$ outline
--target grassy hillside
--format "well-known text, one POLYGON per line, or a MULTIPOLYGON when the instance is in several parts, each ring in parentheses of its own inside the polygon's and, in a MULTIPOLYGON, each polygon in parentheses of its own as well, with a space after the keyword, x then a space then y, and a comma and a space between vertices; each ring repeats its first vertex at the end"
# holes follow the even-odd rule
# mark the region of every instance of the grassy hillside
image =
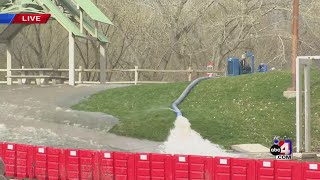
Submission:
MULTIPOLYGON (((248 143, 260 143, 270 147, 272 139, 275 135, 294 137, 295 133, 295 99, 288 100, 283 97, 283 92, 290 86, 290 73, 286 72, 270 72, 272 73, 239 76, 208 80, 200 83, 189 95, 180 107, 185 117, 189 118, 193 129, 200 133, 204 137, 215 143, 219 144, 228 148, 231 144, 248 143)), ((160 141, 164 141, 168 135, 170 129, 173 125, 175 118, 175 113, 169 110, 171 104, 181 93, 189 83, 175 83, 173 84, 132 86, 124 88, 108 90, 94 95, 88 99, 73 107, 74 109, 86 111, 102 112, 116 116, 120 119, 120 123, 112 129, 112 132, 121 135, 160 141)), ((314 147, 318 146, 320 138, 319 112, 320 108, 320 94, 317 74, 313 76, 312 97, 313 131, 314 147)))

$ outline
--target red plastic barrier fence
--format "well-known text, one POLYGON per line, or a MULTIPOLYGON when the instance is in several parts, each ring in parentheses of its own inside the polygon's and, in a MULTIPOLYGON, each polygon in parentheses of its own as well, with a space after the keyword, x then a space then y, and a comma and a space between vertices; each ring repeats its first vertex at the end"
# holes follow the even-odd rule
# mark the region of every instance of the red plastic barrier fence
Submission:
POLYGON ((9 177, 15 177, 16 175, 16 159, 17 161, 16 152, 16 144, 10 143, 4 143, 3 146, 3 157, 2 157, 5 164, 5 175, 9 177))
POLYGON ((229 180, 320 180, 320 163, 311 163, 292 161, 260 160, 235 158, 214 157, 179 155, 153 154, 143 153, 132 153, 99 151, 85 150, 63 149, 58 148, 34 146, 11 143, 0 143, 0 155, 5 163, 5 173, 7 177, 28 178, 35 178, 41 180, 67 180, 72 179, 91 180, 147 180, 151 179, 156 180, 229 180))
POLYGON ((256 161, 253 159, 238 159, 232 158, 231 161, 231 179, 242 180, 255 180, 256 178, 256 161))
POLYGON ((213 160, 215 160, 211 157, 195 156, 189 156, 189 169, 190 179, 199 179, 213 180, 214 178, 213 160))
POLYGON ((151 175, 152 179, 157 180, 171 180, 173 179, 172 164, 172 157, 171 155, 161 154, 152 154, 151 157, 151 175))
POLYGON ((150 180, 151 178, 151 169, 150 154, 144 153, 138 153, 136 154, 135 155, 135 166, 136 180, 150 180))
POLYGON ((81 179, 86 180, 99 179, 99 174, 98 170, 99 159, 100 158, 96 157, 100 155, 97 152, 88 150, 80 150, 79 154, 80 158, 80 175, 81 179))
POLYGON ((174 155, 173 158, 173 179, 178 179, 176 180, 183 179, 189 179, 189 160, 187 155, 174 155))
POLYGON ((39 160, 45 161, 46 160, 47 162, 47 175, 48 179, 53 180, 58 180, 60 176, 60 157, 61 149, 48 147, 47 149, 43 147, 37 147, 37 153, 36 151, 39 160), (46 158, 45 157, 46 154, 46 158))
MULTIPOLYGON (((301 172, 302 168, 302 164, 298 162, 292 161, 274 161, 275 163, 275 178, 281 180, 298 180, 302 179, 302 175, 301 172)), ((320 175, 319 178, 320 180, 320 175)))
POLYGON ((67 179, 73 180, 77 180, 80 179, 80 164, 79 151, 77 150, 66 150, 66 165, 67 179))
POLYGON ((320 178, 320 163, 303 163, 302 166, 302 177, 303 175, 302 179, 305 180, 319 180, 320 178))
POLYGON ((231 179, 231 158, 217 157, 215 158, 214 159, 214 171, 215 179, 227 180, 231 179))
MULTIPOLYGON (((28 170, 28 166, 30 166, 29 162, 30 162, 29 156, 27 156, 31 153, 27 151, 31 148, 33 147, 31 146, 24 145, 18 144, 16 146, 16 174, 17 178, 22 178, 29 177, 28 170)), ((32 154, 32 149, 31 152, 32 154)))
POLYGON ((31 170, 30 178, 36 178, 40 180, 45 180, 47 176, 47 167, 51 165, 49 164, 47 164, 47 151, 45 147, 34 147, 33 150, 34 151, 30 154, 29 154, 31 157, 33 153, 33 163, 34 161, 32 168, 31 166, 32 172, 31 170))
POLYGON ((119 180, 128 180, 135 179, 135 174, 134 169, 135 171, 134 160, 134 154, 130 153, 119 152, 115 152, 114 155, 114 179, 119 180))
POLYGON ((99 165, 100 169, 99 174, 99 178, 97 179, 108 180, 113 180, 114 178, 114 154, 113 152, 109 152, 105 151, 107 152, 100 152, 99 155, 99 165))
POLYGON ((275 179, 274 173, 275 175, 274 166, 274 160, 257 160, 256 163, 257 180, 271 180, 275 179))

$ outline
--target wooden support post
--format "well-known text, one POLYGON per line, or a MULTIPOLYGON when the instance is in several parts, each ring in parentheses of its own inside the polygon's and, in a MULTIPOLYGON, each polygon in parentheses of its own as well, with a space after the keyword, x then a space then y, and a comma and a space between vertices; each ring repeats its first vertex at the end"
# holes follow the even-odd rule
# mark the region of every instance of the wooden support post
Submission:
POLYGON ((71 33, 73 32, 69 32, 69 85, 74 86, 75 86, 75 38, 73 34, 71 33))
POLYGON ((135 72, 134 70, 135 74, 135 79, 134 84, 137 85, 138 83, 138 77, 139 79, 138 74, 138 66, 135 66, 135 72))
MULTIPOLYGON (((190 72, 188 74, 188 81, 191 82, 192 80, 192 72, 190 72)), ((188 69, 190 71, 192 70, 190 66, 188 69)))
MULTIPOLYGON (((42 83, 40 84, 44 84, 47 85, 48 83, 48 79, 46 78, 41 78, 40 82, 42 83)), ((45 75, 44 71, 39 71, 40 76, 44 76, 45 75)))
POLYGON ((102 84, 106 83, 106 44, 104 43, 100 43, 100 83, 102 84))
POLYGON ((82 84, 83 83, 82 79, 83 67, 81 66, 79 66, 79 73, 78 78, 79 84, 82 84))
POLYGON ((7 44, 7 85, 12 85, 12 78, 10 76, 12 75, 11 71, 12 67, 12 47, 10 39, 7 44))
MULTIPOLYGON (((18 78, 18 84, 20 85, 24 84, 24 79, 26 78, 18 78)), ((21 76, 25 76, 25 72, 23 71, 24 67, 24 66, 21 67, 22 71, 21 72, 21 76)))
POLYGON ((311 122, 310 105, 311 107, 310 100, 310 64, 308 64, 304 66, 304 86, 305 97, 304 95, 305 101, 305 152, 311 152, 311 122))

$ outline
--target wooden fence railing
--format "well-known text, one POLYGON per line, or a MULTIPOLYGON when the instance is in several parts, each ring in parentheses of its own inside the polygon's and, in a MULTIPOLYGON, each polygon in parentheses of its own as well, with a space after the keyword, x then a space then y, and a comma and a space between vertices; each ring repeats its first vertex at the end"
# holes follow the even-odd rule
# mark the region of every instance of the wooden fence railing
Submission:
MULTIPOLYGON (((128 72, 130 72, 134 73, 134 80, 132 81, 119 81, 107 82, 105 83, 120 84, 145 84, 170 83, 167 81, 139 81, 139 73, 142 72, 167 73, 183 73, 187 74, 186 78, 188 81, 192 81, 192 75, 195 73, 213 73, 220 76, 224 76, 225 72, 224 71, 204 70, 195 70, 190 67, 186 70, 165 70, 143 69, 139 69, 136 65, 134 69, 118 69, 106 70, 106 73, 128 72)), ((77 74, 78 72, 78 78, 76 82, 78 84, 97 84, 101 82, 99 81, 83 81, 83 77, 84 73, 89 72, 93 72, 100 73, 100 69, 85 69, 81 66, 79 66, 79 68, 74 70, 77 74)), ((21 71, 25 71, 27 70, 23 67, 20 69, 11 69, 11 73, 21 73, 21 71)), ((32 69, 28 68, 33 72, 41 72, 48 69, 49 68, 36 68, 32 69)), ((52 71, 59 72, 67 72, 68 74, 69 69, 55 69, 52 71)), ((5 74, 2 72, 7 72, 7 69, 0 69, 0 73, 5 74)), ((7 83, 7 81, 0 81, 0 85, 1 84, 7 83)), ((17 83, 15 80, 13 83, 17 83)))

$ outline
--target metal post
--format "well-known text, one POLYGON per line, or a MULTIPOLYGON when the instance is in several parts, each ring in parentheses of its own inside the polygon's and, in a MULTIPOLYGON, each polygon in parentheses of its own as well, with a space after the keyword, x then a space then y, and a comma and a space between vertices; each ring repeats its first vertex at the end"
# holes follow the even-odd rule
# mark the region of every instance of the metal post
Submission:
POLYGON ((137 85, 138 81, 138 66, 135 66, 135 72, 134 70, 135 74, 135 79, 134 84, 137 85))
POLYGON ((192 80, 192 74, 191 70, 192 70, 190 66, 188 69, 190 72, 188 74, 188 81, 191 82, 192 80))
POLYGON ((73 34, 71 33, 73 32, 69 32, 69 85, 74 86, 75 84, 75 38, 73 34))
POLYGON ((7 85, 12 85, 12 80, 11 75, 12 75, 11 71, 12 67, 12 47, 10 39, 7 44, 7 85))
POLYGON ((106 83, 106 47, 105 43, 100 43, 100 82, 101 84, 106 83))
POLYGON ((79 73, 78 78, 79 84, 82 84, 83 83, 82 80, 83 67, 81 66, 79 66, 79 73))
POLYGON ((299 153, 301 152, 302 139, 301 135, 302 129, 301 131, 302 124, 301 120, 302 108, 302 98, 301 83, 300 64, 299 59, 297 56, 296 63, 296 68, 297 72, 296 81, 297 82, 296 85, 296 152, 299 153))
POLYGON ((298 41, 299 37, 298 37, 299 19, 299 0, 294 0, 293 7, 293 31, 292 48, 292 82, 292 86, 291 88, 294 92, 296 85, 296 64, 295 62, 297 57, 298 45, 298 41))
POLYGON ((80 33, 83 34, 84 33, 83 28, 83 9, 80 7, 77 8, 80 10, 80 33))
POLYGON ((305 102, 305 152, 311 152, 311 122, 310 117, 311 119, 310 108, 310 68, 310 64, 308 64, 304 66, 304 82, 305 102))

